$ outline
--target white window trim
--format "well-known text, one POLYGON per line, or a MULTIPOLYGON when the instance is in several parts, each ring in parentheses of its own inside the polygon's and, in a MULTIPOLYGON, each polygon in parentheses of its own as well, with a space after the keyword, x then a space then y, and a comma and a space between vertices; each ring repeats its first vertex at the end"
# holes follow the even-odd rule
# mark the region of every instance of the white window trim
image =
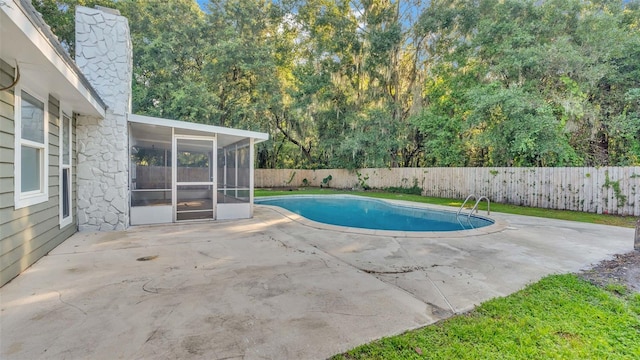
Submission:
POLYGON ((66 114, 71 114, 71 112, 63 111, 61 105, 59 117, 60 121, 59 132, 59 202, 59 224, 60 228, 66 227, 72 223, 74 213, 73 210, 73 170, 73 135, 73 117, 66 114), (63 217, 63 195, 64 197, 63 172, 65 169, 69 169, 69 176, 68 181, 69 191, 68 195, 69 209, 69 214, 67 217, 63 217), (64 145, 63 141, 64 127, 64 117, 69 118, 69 131, 68 135, 69 149, 69 164, 64 164, 63 157, 64 145))
POLYGON ((49 133, 48 99, 43 97, 38 93, 26 88, 22 88, 19 83, 14 89, 14 127, 15 131, 14 162, 14 181, 15 185, 14 194, 14 208, 18 209, 34 205, 48 201, 48 187, 49 161, 48 157, 49 153, 49 133), (22 92, 23 90, 44 104, 44 120, 44 143, 42 144, 28 140, 21 139, 21 124, 22 92), (42 171, 41 172, 41 190, 24 193, 21 190, 21 153, 22 145, 34 147, 42 149, 41 156, 42 171))

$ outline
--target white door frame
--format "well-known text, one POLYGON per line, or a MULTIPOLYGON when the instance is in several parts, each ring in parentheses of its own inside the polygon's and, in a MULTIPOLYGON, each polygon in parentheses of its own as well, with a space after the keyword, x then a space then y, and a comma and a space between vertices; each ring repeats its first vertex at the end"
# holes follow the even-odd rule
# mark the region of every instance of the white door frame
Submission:
POLYGON ((175 134, 175 129, 173 129, 172 144, 172 200, 173 222, 177 222, 190 221, 188 220, 177 220, 178 207, 177 209, 178 186, 183 185, 210 185, 212 190, 212 220, 216 220, 217 196, 217 143, 215 135, 213 136, 205 136, 187 135, 175 134), (196 140, 211 141, 212 149, 211 147, 212 155, 210 161, 211 174, 209 182, 177 182, 177 170, 178 140, 196 140))

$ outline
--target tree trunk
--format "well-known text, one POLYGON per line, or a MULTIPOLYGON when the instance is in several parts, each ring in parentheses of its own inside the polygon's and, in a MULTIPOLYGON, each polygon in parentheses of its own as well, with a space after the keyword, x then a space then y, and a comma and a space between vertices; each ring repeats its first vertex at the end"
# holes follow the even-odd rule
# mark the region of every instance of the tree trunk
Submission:
POLYGON ((280 119, 276 114, 276 126, 288 141, 299 147, 302 153, 309 163, 309 164, 313 164, 313 160, 311 154, 311 143, 306 147, 299 141, 293 138, 284 128, 280 123, 280 119))

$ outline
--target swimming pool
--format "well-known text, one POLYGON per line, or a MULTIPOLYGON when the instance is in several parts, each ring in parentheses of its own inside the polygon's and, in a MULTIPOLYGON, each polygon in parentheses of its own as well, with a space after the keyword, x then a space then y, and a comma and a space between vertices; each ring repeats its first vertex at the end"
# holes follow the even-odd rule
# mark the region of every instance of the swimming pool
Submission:
POLYGON ((392 204, 386 201, 355 196, 304 196, 292 196, 257 198, 254 202, 258 204, 278 206, 311 220, 318 222, 334 225, 367 229, 423 232, 428 231, 446 232, 480 228, 494 224, 493 220, 473 215, 469 217, 465 213, 457 216, 455 212, 392 204))

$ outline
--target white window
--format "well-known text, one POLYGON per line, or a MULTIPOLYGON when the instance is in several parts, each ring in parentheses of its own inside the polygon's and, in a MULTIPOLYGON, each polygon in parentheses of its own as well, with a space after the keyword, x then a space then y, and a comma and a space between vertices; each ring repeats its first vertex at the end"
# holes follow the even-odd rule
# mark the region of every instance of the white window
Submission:
POLYGON ((60 127, 60 142, 59 146, 60 152, 60 182, 59 186, 60 190, 60 205, 59 203, 60 225, 61 228, 72 223, 72 175, 71 171, 72 147, 72 122, 70 116, 62 112, 60 127))
POLYGON ((15 175, 15 209, 20 208, 48 201, 48 151, 46 145, 48 141, 48 127, 47 102, 40 99, 23 90, 16 89, 15 94, 15 175))

